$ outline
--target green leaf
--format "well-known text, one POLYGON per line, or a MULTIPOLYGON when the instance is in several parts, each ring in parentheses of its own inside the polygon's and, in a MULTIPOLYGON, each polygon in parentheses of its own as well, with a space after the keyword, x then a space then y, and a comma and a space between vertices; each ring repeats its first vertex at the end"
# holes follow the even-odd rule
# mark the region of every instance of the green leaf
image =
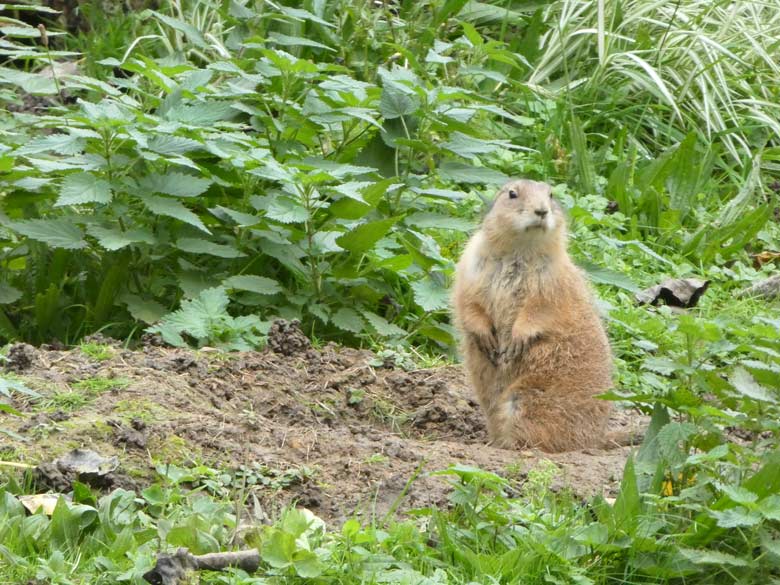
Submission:
POLYGON ((197 47, 203 49, 209 47, 200 31, 190 24, 158 12, 153 10, 148 11, 166 25, 184 34, 187 39, 197 47))
POLYGON ((738 504, 752 504, 758 500, 758 495, 749 490, 741 486, 719 485, 720 489, 734 502, 738 504))
POLYGON ((668 461, 675 463, 684 461, 688 454, 681 445, 685 443, 690 437, 696 434, 697 428, 693 423, 685 422, 670 422, 660 429, 657 436, 659 454, 668 461))
POLYGON ((282 196, 278 196, 273 199, 266 210, 266 217, 285 224, 305 222, 309 216, 308 211, 297 201, 291 198, 282 196))
POLYGON ((127 306, 128 311, 134 319, 149 324, 153 324, 159 321, 168 311, 163 305, 153 300, 143 298, 139 296, 127 293, 119 299, 127 306))
POLYGON ((161 193, 174 196, 183 197, 196 197, 206 191, 212 182, 210 179, 203 178, 180 172, 170 171, 164 175, 156 173, 146 176, 139 180, 139 185, 144 194, 152 194, 161 193))
POLYGON ((264 538, 261 551, 261 558, 272 567, 277 568, 284 568, 291 565, 296 548, 294 536, 278 529, 271 529, 271 533, 264 538))
POLYGON ((0 394, 1 394, 7 397, 11 397, 13 391, 34 398, 40 398, 41 396, 39 393, 29 388, 20 382, 14 380, 10 380, 0 376, 0 394))
POLYGON ((74 205, 88 203, 99 203, 106 204, 111 202, 112 196, 109 182, 86 172, 68 175, 63 181, 58 199, 54 206, 74 205))
POLYGON ((451 161, 445 161, 438 169, 441 176, 448 181, 466 183, 504 184, 509 180, 508 176, 492 169, 464 164, 451 161))
POLYGON ((767 519, 776 521, 780 521, 780 495, 770 495, 759 502, 758 509, 763 516, 767 519))
POLYGON ((0 304, 8 304, 13 303, 20 299, 23 293, 11 285, 4 282, 0 282, 0 304))
POLYGON ((349 308, 341 308, 332 315, 331 320, 333 324, 343 330, 358 334, 363 333, 365 326, 363 319, 357 311, 349 308))
POLYGON ((426 278, 412 283, 411 286, 414 292, 414 297, 415 301, 421 308, 427 312, 441 310, 448 308, 449 304, 449 292, 446 287, 440 285, 430 278, 426 278))
POLYGON ((147 329, 153 333, 160 333, 166 341, 175 345, 183 345, 180 333, 186 333, 197 339, 208 339, 211 324, 228 316, 226 309, 229 303, 229 299, 224 288, 220 287, 215 287, 202 290, 197 298, 182 302, 180 309, 165 316, 157 326, 147 329))
POLYGON ((282 291, 281 286, 275 281, 269 278, 255 275, 237 275, 225 279, 222 284, 225 288, 230 289, 242 290, 264 295, 271 295, 276 294, 282 291))
POLYGON ((454 132, 451 136, 449 141, 442 144, 441 147, 466 158, 470 158, 478 154, 485 154, 499 151, 505 149, 509 149, 513 147, 510 141, 504 140, 489 140, 476 138, 460 132, 454 132))
POLYGON ((210 241, 198 238, 180 238, 176 243, 176 247, 182 251, 199 254, 206 254, 223 258, 234 258, 243 257, 247 255, 232 246, 222 244, 218 244, 210 241))
POLYGON ((752 399, 765 402, 776 403, 777 399, 765 388, 756 382, 752 375, 748 371, 740 367, 736 367, 729 379, 733 387, 742 395, 752 399))
POLYGON ((410 95, 396 83, 386 82, 382 89, 379 108, 382 115, 387 119, 393 119, 412 114, 420 108, 420 100, 414 95, 410 95))
POLYGON ((744 559, 730 554, 712 550, 691 549, 682 547, 678 547, 678 551, 688 560, 696 564, 723 566, 732 566, 739 567, 748 566, 752 563, 744 559))
POLYGON ((593 282, 615 286, 633 292, 638 292, 641 288, 626 275, 603 267, 598 265, 586 262, 581 262, 580 265, 586 272, 588 276, 593 282))
POLYGON ((61 218, 59 219, 33 219, 20 221, 8 222, 7 226, 14 231, 31 239, 43 242, 55 248, 74 249, 86 248, 87 244, 83 237, 83 233, 79 227, 67 219, 61 218))
POLYGON ((155 196, 143 196, 141 199, 145 206, 153 213, 173 218, 182 221, 199 229, 209 234, 211 233, 206 227, 198 216, 177 200, 170 199, 165 197, 155 196))
POLYGON ((624 468, 623 478, 621 482, 620 491, 613 507, 614 513, 612 517, 615 528, 632 533, 631 527, 636 526, 641 515, 641 506, 642 508, 640 493, 638 489, 637 478, 634 466, 634 459, 632 455, 629 455, 624 468))
POLYGON ((192 139, 179 136, 161 134, 157 134, 148 140, 147 147, 150 151, 163 155, 173 155, 182 154, 196 150, 203 149, 204 145, 197 141, 192 139))
POLYGON ((276 32, 271 32, 268 36, 268 41, 283 46, 303 46, 314 47, 334 52, 336 50, 326 45, 310 39, 295 36, 291 36, 276 32))
POLYGON ((307 550, 297 550, 293 556, 293 565, 298 576, 305 578, 312 579, 320 576, 324 571, 324 567, 314 552, 307 550))
POLYGON ((429 212, 418 211, 409 215, 404 219, 405 223, 420 228, 441 229, 465 232, 469 232, 473 230, 475 226, 473 222, 463 218, 429 212))
POLYGON ((771 555, 776 559, 780 560, 780 539, 777 535, 763 529, 760 533, 760 540, 762 549, 771 555))
POLYGON ((374 244, 386 235, 397 221, 397 217, 373 221, 362 224, 338 238, 335 242, 341 247, 354 253, 363 253, 372 248, 374 244))
POLYGON ((109 251, 114 251, 135 243, 145 243, 151 245, 155 243, 155 238, 150 230, 143 228, 124 231, 118 228, 108 228, 91 224, 87 226, 87 233, 91 236, 98 240, 99 245, 109 251))
POLYGON ((762 515, 757 510, 749 510, 741 506, 737 506, 723 511, 711 510, 708 513, 717 520, 717 525, 722 528, 732 528, 756 526, 762 521, 762 515))
POLYGON ((83 152, 86 143, 84 139, 75 135, 57 133, 46 136, 33 139, 17 149, 15 154, 22 155, 36 154, 49 151, 64 155, 75 155, 83 152))
POLYGON ((362 314, 372 327, 380 336, 387 337, 397 337, 406 335, 406 331, 399 327, 389 322, 382 317, 370 311, 362 311, 362 314))

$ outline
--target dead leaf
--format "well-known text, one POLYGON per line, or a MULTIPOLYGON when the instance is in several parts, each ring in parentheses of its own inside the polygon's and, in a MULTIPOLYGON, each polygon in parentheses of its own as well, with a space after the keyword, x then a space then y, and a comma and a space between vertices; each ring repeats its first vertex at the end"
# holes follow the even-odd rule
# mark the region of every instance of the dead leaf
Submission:
POLYGON ((691 278, 685 278, 681 279, 669 279, 660 284, 641 291, 634 296, 640 304, 651 304, 656 305, 661 300, 667 305, 675 307, 688 308, 694 307, 702 295, 708 288, 710 281, 691 278))
POLYGON ((44 513, 48 516, 52 515, 57 503, 62 495, 63 494, 49 493, 44 494, 28 495, 18 496, 18 500, 32 515, 42 508, 44 513))
POLYGON ((756 269, 759 269, 765 264, 780 260, 780 252, 774 251, 764 251, 750 256, 753 258, 753 264, 756 269))

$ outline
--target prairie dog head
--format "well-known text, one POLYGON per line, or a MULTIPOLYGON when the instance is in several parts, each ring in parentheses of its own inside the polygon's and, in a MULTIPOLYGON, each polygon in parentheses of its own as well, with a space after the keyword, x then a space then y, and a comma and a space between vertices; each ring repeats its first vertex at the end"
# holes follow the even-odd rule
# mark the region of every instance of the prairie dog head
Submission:
POLYGON ((494 245, 501 244, 500 248, 509 247, 535 248, 562 241, 565 231, 565 221, 561 207, 552 197, 552 188, 548 184, 531 180, 521 179, 509 182, 500 189, 491 208, 484 219, 483 226, 487 236, 494 245))

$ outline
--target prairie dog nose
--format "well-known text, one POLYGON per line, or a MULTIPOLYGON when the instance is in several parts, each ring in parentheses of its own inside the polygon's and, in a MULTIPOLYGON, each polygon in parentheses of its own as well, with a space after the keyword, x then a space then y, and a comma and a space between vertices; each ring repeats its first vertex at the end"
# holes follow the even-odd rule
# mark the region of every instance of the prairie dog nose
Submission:
POLYGON ((535 214, 541 218, 543 218, 548 214, 548 210, 546 209, 536 209, 534 212, 535 214))

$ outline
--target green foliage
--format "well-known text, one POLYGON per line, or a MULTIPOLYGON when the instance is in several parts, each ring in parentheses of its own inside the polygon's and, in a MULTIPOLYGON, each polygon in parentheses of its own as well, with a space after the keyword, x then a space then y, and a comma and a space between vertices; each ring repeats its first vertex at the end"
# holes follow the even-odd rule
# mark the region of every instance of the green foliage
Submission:
MULTIPOLYGON (((589 225, 622 245, 636 241, 650 251, 675 248, 692 264, 738 258, 770 221, 773 199, 760 188, 776 170, 777 147, 764 148, 768 134, 752 130, 755 118, 779 128, 769 95, 747 107, 743 98, 751 87, 763 93, 775 68, 754 43, 737 43, 716 24, 724 18, 752 39, 766 25, 758 4, 728 12, 719 6, 704 11, 701 22, 674 17, 665 5, 631 2, 600 21, 595 8, 561 0, 541 9, 508 10, 479 2, 402 3, 395 12, 364 3, 326 2, 301 8, 251 2, 173 2, 139 16, 115 8, 105 19, 93 1, 80 13, 96 34, 57 38, 57 43, 89 53, 87 72, 46 77, 5 67, 0 99, 19 108, 18 90, 55 97, 59 87, 77 102, 50 110, 4 113, 0 168, 3 282, 0 286, 0 333, 8 339, 73 340, 99 329, 118 337, 138 335, 151 324, 171 343, 193 342, 238 348, 262 343, 262 325, 277 317, 301 319, 305 331, 352 344, 366 338, 449 348, 454 340, 447 319, 447 285, 456 252, 473 224, 481 195, 512 174, 576 185, 582 195, 570 201, 573 220, 581 220, 582 197, 596 195, 614 201, 618 212, 609 223, 597 212, 589 225), (214 325, 201 295, 220 288, 229 300, 214 325), (758 68, 751 77, 738 76, 717 54, 735 55, 758 68), (642 53, 660 26, 665 31, 655 61, 642 53), (686 85, 673 75, 700 62, 701 74, 686 85), (131 42, 117 42, 121 22, 137 36, 131 42), (683 22, 700 22, 696 35, 682 28, 683 22)), ((20 22, 11 57, 45 65, 65 54, 35 46, 38 30, 20 22)), ((634 286, 625 275, 594 269, 595 281, 627 289, 634 286)), ((692 3, 679 9, 686 18, 704 5, 692 3)))

